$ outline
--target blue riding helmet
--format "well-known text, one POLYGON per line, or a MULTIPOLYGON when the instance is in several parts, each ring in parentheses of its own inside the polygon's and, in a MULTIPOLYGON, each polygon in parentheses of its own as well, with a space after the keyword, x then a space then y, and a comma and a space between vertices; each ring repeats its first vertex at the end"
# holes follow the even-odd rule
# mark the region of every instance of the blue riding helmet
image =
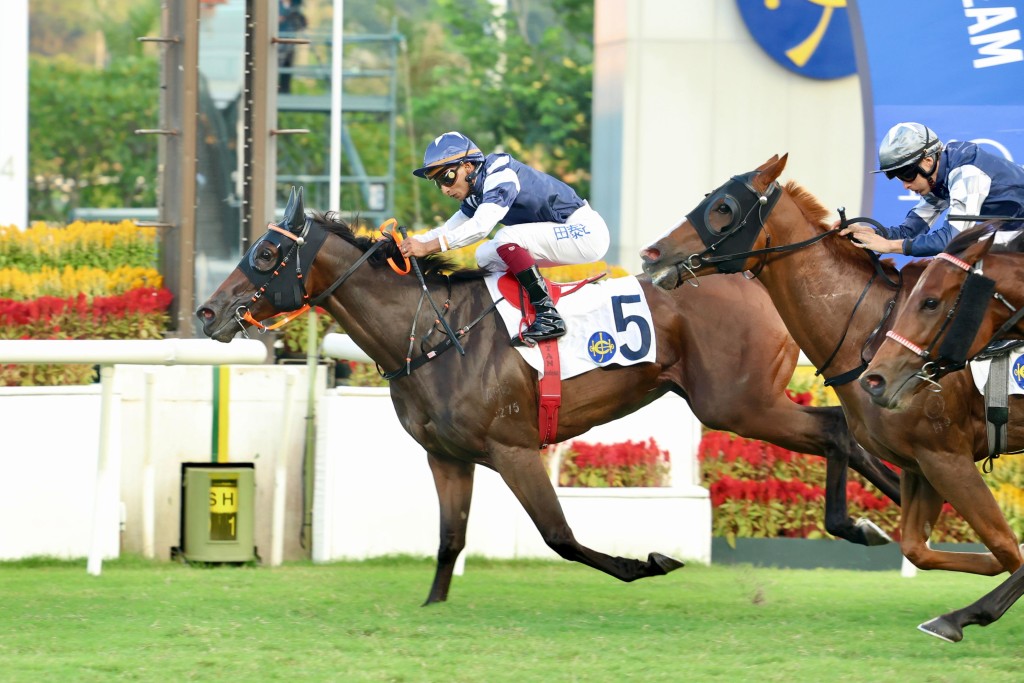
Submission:
POLYGON ((477 162, 482 162, 485 158, 478 146, 471 139, 458 132, 452 131, 443 134, 434 139, 427 147, 424 153, 423 166, 413 171, 414 176, 428 178, 428 172, 464 161, 477 162))

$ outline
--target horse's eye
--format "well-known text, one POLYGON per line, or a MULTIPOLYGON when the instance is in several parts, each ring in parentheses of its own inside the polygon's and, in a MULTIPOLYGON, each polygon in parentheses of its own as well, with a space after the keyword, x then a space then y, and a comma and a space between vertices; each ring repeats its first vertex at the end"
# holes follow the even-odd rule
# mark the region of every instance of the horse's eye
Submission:
POLYGON ((270 243, 264 242, 257 245, 252 254, 251 261, 253 268, 260 272, 268 272, 275 266, 277 258, 275 249, 270 243))
POLYGON ((922 309, 927 310, 936 310, 940 304, 939 300, 933 297, 927 297, 922 303, 922 309))
POLYGON ((721 204, 716 208, 716 212, 723 214, 727 214, 731 213, 731 209, 725 204, 721 204))

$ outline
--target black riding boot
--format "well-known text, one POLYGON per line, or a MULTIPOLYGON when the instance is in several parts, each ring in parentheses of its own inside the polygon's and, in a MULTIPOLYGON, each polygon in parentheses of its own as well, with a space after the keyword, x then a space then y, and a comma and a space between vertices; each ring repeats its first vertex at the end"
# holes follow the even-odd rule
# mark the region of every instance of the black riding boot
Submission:
MULTIPOLYGON (((534 322, 522 334, 523 339, 534 342, 561 337, 565 334, 566 330, 564 321, 555 308, 548 291, 544 280, 537 267, 533 266, 514 274, 518 281, 526 291, 530 301, 534 308, 536 316, 534 322)), ((511 341, 514 346, 525 344, 518 336, 511 341)))

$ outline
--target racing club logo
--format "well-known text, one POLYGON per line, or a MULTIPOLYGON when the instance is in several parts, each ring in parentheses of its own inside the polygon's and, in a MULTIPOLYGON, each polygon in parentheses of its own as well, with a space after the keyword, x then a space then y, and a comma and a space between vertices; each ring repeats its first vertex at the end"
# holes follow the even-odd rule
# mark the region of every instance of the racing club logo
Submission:
POLYGON ((1011 376, 1019 388, 1024 389, 1024 355, 1020 355, 1015 361, 1011 371, 1011 376))
POLYGON ((749 32, 764 51, 783 67, 800 75, 818 79, 833 79, 847 76, 857 72, 846 0, 737 0, 738 7, 749 32))
POLYGON ((598 364, 602 364, 610 362, 616 351, 616 344, 614 338, 606 332, 600 331, 593 334, 588 341, 587 350, 591 358, 598 364))

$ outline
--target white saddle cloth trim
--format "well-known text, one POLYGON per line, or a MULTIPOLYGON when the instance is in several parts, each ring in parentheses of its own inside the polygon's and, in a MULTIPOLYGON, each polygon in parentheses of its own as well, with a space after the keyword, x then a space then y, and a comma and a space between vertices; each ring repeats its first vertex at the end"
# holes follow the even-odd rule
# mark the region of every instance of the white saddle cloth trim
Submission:
MULTIPOLYGON (((638 280, 634 276, 601 280, 584 286, 579 290, 558 300, 557 309, 566 322, 567 333, 558 340, 560 359, 561 379, 567 379, 600 367, 653 362, 656 358, 657 344, 650 309, 638 280), (624 329, 616 329, 616 307, 619 311, 618 326, 624 329), (645 340, 643 325, 649 333, 645 340)), ((511 337, 519 334, 522 313, 506 301, 501 301, 497 307, 511 337)), ((543 362, 539 348, 517 347, 526 361, 543 377, 543 362)), ((485 277, 491 296, 496 302, 501 296, 497 282, 502 274, 498 273, 485 277)))
MULTIPOLYGON (((1024 350, 1016 350, 1011 352, 1009 362, 1008 395, 1019 394, 1024 394, 1024 350)), ((969 365, 978 391, 984 394, 985 385, 988 378, 991 360, 971 361, 969 365)))

